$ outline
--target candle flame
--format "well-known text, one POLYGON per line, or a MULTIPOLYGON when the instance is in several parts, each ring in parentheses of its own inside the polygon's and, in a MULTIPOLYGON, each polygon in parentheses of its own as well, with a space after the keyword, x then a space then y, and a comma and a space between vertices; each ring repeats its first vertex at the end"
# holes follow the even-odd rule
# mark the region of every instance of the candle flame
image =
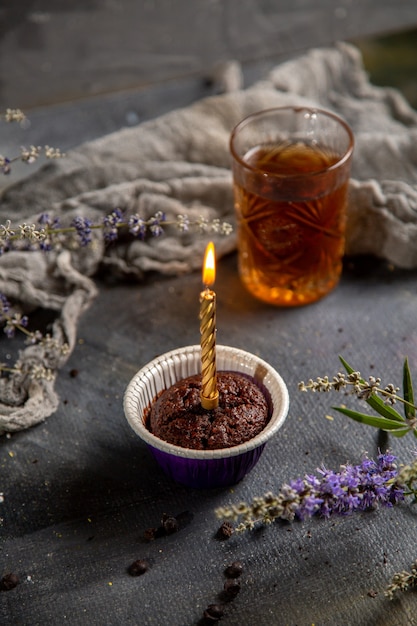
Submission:
POLYGON ((203 275, 202 273, 203 280, 203 284, 207 287, 212 286, 215 281, 216 272, 215 263, 215 250, 213 242, 210 242, 206 248, 203 265, 203 275))

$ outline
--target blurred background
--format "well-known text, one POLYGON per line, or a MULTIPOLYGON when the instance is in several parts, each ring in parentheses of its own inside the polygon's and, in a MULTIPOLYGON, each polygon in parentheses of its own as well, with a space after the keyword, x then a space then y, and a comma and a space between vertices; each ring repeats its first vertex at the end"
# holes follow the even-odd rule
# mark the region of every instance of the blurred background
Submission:
MULTIPOLYGON (((0 5, 0 112, 8 107, 24 109, 31 121, 22 129, 3 123, 0 128, 0 154, 12 155, 20 145, 53 145, 65 150, 125 126, 133 125, 222 90, 216 79, 227 62, 237 61, 242 69, 244 87, 264 76, 275 65, 312 47, 331 45, 338 40, 351 41, 361 49, 367 71, 375 84, 398 87, 413 106, 417 106, 417 0, 257 0, 63 0, 3 0, 0 5)), ((34 170, 22 164, 16 164, 7 180, 8 184, 34 170)))
POLYGON ((403 30, 397 33, 354 40, 355 44, 361 49, 365 66, 373 83, 382 86, 391 86, 399 89, 414 108, 417 108, 417 26, 410 29, 403 30))
POLYGON ((412 0, 261 0, 74 0, 3 0, 0 7, 0 106, 28 108, 50 105, 126 90, 142 89, 172 81, 185 90, 186 83, 212 75, 217 64, 233 59, 240 62, 247 73, 295 55, 312 46, 327 45, 339 40, 356 40, 363 48, 370 71, 376 81, 395 80, 415 97, 416 86, 410 76, 415 76, 417 64, 417 2, 412 0))

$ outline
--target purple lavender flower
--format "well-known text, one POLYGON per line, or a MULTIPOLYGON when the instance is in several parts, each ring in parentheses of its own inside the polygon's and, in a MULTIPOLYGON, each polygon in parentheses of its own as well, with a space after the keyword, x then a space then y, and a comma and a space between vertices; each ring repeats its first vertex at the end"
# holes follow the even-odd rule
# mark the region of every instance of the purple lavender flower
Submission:
POLYGON ((13 339, 15 335, 15 326, 12 324, 7 323, 4 329, 4 333, 5 333, 8 339, 13 339))
POLYGON ((190 227, 190 220, 188 216, 184 215, 178 215, 177 218, 177 226, 180 232, 188 232, 190 227))
POLYGON ((322 477, 319 483, 312 487, 312 491, 318 500, 322 499, 322 504, 316 511, 325 517, 335 514, 345 515, 358 511, 363 511, 374 508, 380 505, 390 506, 404 499, 404 489, 391 480, 397 476, 397 469, 394 456, 390 454, 380 454, 376 461, 366 458, 360 465, 354 466, 350 465, 342 466, 339 473, 324 469, 318 470, 322 477))
POLYGON ((91 231, 92 221, 87 218, 80 216, 76 216, 72 222, 72 226, 76 229, 77 234, 80 239, 81 245, 84 246, 88 245, 91 241, 91 231))
POLYGON ((48 213, 43 213, 39 216, 38 221, 39 225, 44 229, 46 234, 45 238, 39 242, 39 246, 40 250, 47 251, 52 250, 53 246, 53 242, 51 238, 52 230, 60 228, 59 218, 55 217, 51 219, 48 213))
POLYGON ((123 214, 120 209, 116 208, 112 213, 104 217, 103 222, 104 227, 103 232, 104 239, 108 242, 111 242, 117 239, 118 235, 118 226, 122 221, 123 214))
POLYGON ((380 503, 388 506, 392 506, 404 500, 405 489, 394 481, 398 474, 396 463, 396 458, 393 454, 386 453, 378 456, 377 461, 371 462, 367 459, 362 463, 363 473, 363 509, 372 508, 380 503))
POLYGON ((166 221, 166 215, 162 211, 158 211, 154 216, 149 219, 149 229, 153 237, 157 237, 162 236, 164 232, 161 223, 166 221))
POLYGON ((56 229, 60 227, 60 223, 58 217, 51 218, 48 213, 43 213, 39 216, 38 221, 38 223, 42 226, 47 227, 50 229, 56 229))
POLYGON ((9 158, 0 156, 0 170, 4 173, 2 174, 6 175, 10 174, 11 170, 11 161, 9 158))
POLYGON ((129 229, 130 234, 144 241, 146 234, 146 230, 147 228, 146 221, 137 215, 132 215, 129 219, 128 223, 129 229))
POLYGON ((222 507, 216 510, 217 516, 226 519, 242 520, 237 527, 238 532, 253 527, 260 522, 269 523, 279 518, 291 521, 295 518, 303 520, 317 515, 327 518, 333 515, 346 515, 375 508, 379 505, 391 506, 404 500, 407 493, 406 481, 398 479, 399 475, 396 464, 396 458, 388 453, 378 456, 376 460, 364 459, 360 465, 344 465, 336 472, 322 468, 318 470, 319 476, 307 475, 284 484, 278 494, 268 493, 262 498, 254 498, 252 504, 240 503, 238 507, 222 507))
POLYGON ((51 251, 53 246, 51 240, 49 239, 45 239, 39 243, 39 249, 45 252, 51 251))
POLYGON ((11 317, 7 317, 6 324, 4 328, 4 332, 9 339, 13 338, 15 335, 16 328, 26 328, 28 324, 28 317, 24 315, 23 317, 20 313, 16 313, 11 317))
POLYGON ((8 314, 8 313, 10 309, 10 304, 6 296, 2 293, 0 293, 0 319, 2 319, 3 315, 8 314))
POLYGON ((49 225, 50 221, 49 216, 50 215, 46 213, 42 213, 39 217, 38 219, 38 223, 41 225, 49 225))

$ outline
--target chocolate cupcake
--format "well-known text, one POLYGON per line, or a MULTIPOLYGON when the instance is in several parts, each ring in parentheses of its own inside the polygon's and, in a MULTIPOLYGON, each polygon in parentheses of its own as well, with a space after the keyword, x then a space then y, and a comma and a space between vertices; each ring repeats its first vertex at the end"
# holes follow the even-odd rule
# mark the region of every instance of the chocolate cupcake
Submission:
POLYGON ((210 450, 226 448, 244 443, 259 434, 265 427, 269 420, 269 409, 265 395, 256 384, 244 375, 233 372, 217 372, 217 389, 219 393, 219 404, 217 408, 207 411, 201 405, 200 395, 201 387, 201 375, 194 375, 181 380, 162 392, 150 407, 148 424, 150 432, 162 439, 175 445, 196 450, 210 450))
MULTIPOLYGON (((124 395, 124 411, 130 426, 148 446, 156 461, 171 479, 186 486, 200 489, 226 487, 236 484, 256 465, 266 444, 285 422, 289 406, 288 391, 284 381, 275 369, 257 356, 237 348, 216 345, 217 372, 219 383, 225 390, 225 399, 219 403, 219 410, 206 411, 200 408, 199 376, 201 371, 201 348, 198 344, 176 349, 161 355, 140 369, 129 383, 124 395), (197 415, 201 413, 206 427, 186 424, 181 435, 172 426, 178 418, 177 411, 184 403, 190 408, 193 404, 197 415), (175 432, 174 443, 163 440, 163 430, 175 432), (235 403, 235 416, 226 407, 235 403), (234 433, 233 423, 238 424, 239 436, 234 433), (154 405, 153 428, 150 414, 154 405), (228 413, 232 415, 230 422, 225 419, 228 413), (185 447, 191 443, 199 447, 185 447), (265 421, 265 404, 267 408, 267 416, 265 421), (244 401, 239 405, 241 394, 244 401)), ((190 411, 187 419, 193 417, 190 411)))

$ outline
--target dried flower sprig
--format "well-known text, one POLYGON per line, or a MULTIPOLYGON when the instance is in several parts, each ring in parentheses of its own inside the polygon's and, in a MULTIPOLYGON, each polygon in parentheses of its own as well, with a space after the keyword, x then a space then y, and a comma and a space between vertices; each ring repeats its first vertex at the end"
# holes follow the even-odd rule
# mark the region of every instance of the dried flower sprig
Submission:
POLYGON ((13 249, 51 250, 55 244, 64 245, 67 237, 74 245, 74 236, 80 246, 87 246, 92 240, 93 230, 102 231, 105 242, 110 243, 116 240, 121 230, 127 231, 132 237, 143 240, 149 235, 153 237, 159 237, 163 235, 165 226, 173 226, 183 233, 195 228, 202 234, 210 233, 225 236, 230 235, 233 230, 232 225, 218 219, 208 220, 202 217, 194 221, 183 215, 179 215, 175 220, 168 220, 163 212, 159 211, 146 220, 135 214, 125 218, 123 212, 120 208, 116 208, 109 214, 103 217, 100 223, 95 224, 88 218, 81 216, 75 217, 70 226, 61 227, 58 219, 50 216, 46 213, 39 215, 38 224, 20 224, 14 227, 9 219, 0 226, 0 254, 13 249))
MULTIPOLYGON (((316 516, 328 518, 335 515, 347 515, 376 508, 381 505, 391 507, 401 502, 411 494, 417 502, 417 460, 398 469, 395 456, 389 453, 382 453, 374 460, 366 458, 358 465, 341 465, 339 473, 323 468, 318 470, 319 476, 307 475, 284 484, 276 495, 270 492, 261 497, 254 497, 251 503, 241 502, 239 504, 216 508, 215 515, 226 524, 230 524, 230 520, 236 524, 235 532, 240 533, 252 529, 261 524, 269 525, 279 519, 290 521, 296 519, 303 520, 316 516)), ((395 592, 414 589, 417 585, 417 561, 415 561, 410 572, 404 571, 396 573, 384 592, 387 598, 393 599, 395 592)))
POLYGON ((12 164, 17 161, 20 161, 28 164, 32 164, 42 155, 50 160, 62 158, 66 157, 65 153, 61 152, 59 148, 54 148, 47 145, 43 146, 36 146, 32 145, 28 147, 22 146, 20 154, 10 158, 0 154, 0 171, 5 175, 10 174, 12 164))
POLYGON ((384 595, 391 600, 393 600, 396 592, 398 591, 403 592, 417 588, 417 559, 412 565, 410 572, 404 570, 400 572, 395 573, 390 584, 385 588, 384 595))
POLYGON ((343 407, 334 407, 332 408, 358 422, 366 424, 390 433, 397 437, 402 437, 411 431, 417 438, 417 419, 416 414, 417 408, 414 402, 414 395, 412 379, 407 358, 403 362, 403 396, 398 395, 399 388, 391 383, 381 388, 381 379, 370 376, 367 382, 362 378, 360 372, 354 370, 343 358, 339 357, 348 374, 339 373, 330 380, 328 376, 318 377, 314 380, 310 379, 307 383, 299 382, 299 390, 305 392, 310 391, 315 392, 346 391, 356 395, 358 399, 364 400, 377 412, 379 416, 370 415, 343 407), (404 411, 404 416, 394 409, 393 405, 398 402, 402 403, 404 411))
MULTIPOLYGON (((26 336, 25 344, 30 345, 39 344, 43 346, 46 352, 58 350, 61 355, 65 355, 69 353, 69 345, 65 343, 61 345, 52 337, 48 334, 43 335, 39 330, 33 331, 29 331, 27 328, 29 320, 27 316, 11 310, 11 306, 5 295, 0 293, 0 324, 4 324, 3 331, 9 339, 14 338, 17 330, 26 336)), ((50 369, 38 364, 24 364, 18 360, 13 367, 0 362, 0 375, 10 373, 28 374, 32 379, 42 379, 51 380, 55 377, 55 373, 50 369)))
MULTIPOLYGON (((14 162, 19 161, 29 164, 33 163, 42 155, 49 159, 57 159, 65 157, 65 153, 62 153, 60 149, 51 147, 47 145, 43 146, 36 146, 32 145, 28 147, 22 146, 19 155, 10 158, 0 154, 0 171, 7 176, 11 171, 11 166, 14 162)), ((26 115, 19 109, 15 109, 7 108, 3 114, 0 114, 0 118, 9 123, 15 122, 22 123, 27 120, 26 115)))
MULTIPOLYGON (((143 240, 148 235, 155 237, 163 235, 165 226, 174 225, 182 234, 194 227, 202 234, 207 233, 229 236, 233 230, 232 225, 217 218, 210 221, 203 217, 193 221, 186 215, 178 215, 175 220, 167 220, 166 215, 161 211, 146 219, 136 214, 124 218, 123 211, 119 208, 115 208, 111 213, 103 218, 100 223, 95 224, 87 217, 79 216, 74 219, 70 226, 61 227, 57 218, 51 218, 46 214, 42 214, 38 219, 38 224, 20 224, 13 226, 10 219, 0 226, 0 254, 14 248, 29 250, 39 249, 44 250, 51 250, 54 245, 64 245, 67 237, 73 248, 75 235, 79 245, 84 246, 89 244, 92 240, 92 230, 102 230, 105 242, 111 242, 116 240, 120 230, 128 231, 131 236, 143 240)), ((43 154, 48 159, 57 159, 67 156, 58 148, 36 146, 32 145, 28 148, 22 146, 20 155, 12 158, 0 154, 0 170, 5 174, 10 173, 12 163, 19 160, 29 164, 34 162, 43 154)), ((19 109, 8 108, 4 113, 0 113, 0 119, 9 123, 14 122, 22 123, 27 119, 24 113, 19 109)))
MULTIPOLYGON (((242 532, 248 529, 252 529, 258 524, 270 524, 278 519, 291 521, 297 518, 301 520, 317 515, 327 518, 333 515, 346 515, 358 511, 365 511, 383 505, 391 507, 405 498, 407 486, 400 480, 395 457, 387 452, 379 455, 376 461, 366 458, 358 465, 341 465, 339 473, 323 468, 318 470, 319 476, 309 475, 293 480, 282 486, 278 494, 268 493, 261 497, 255 497, 250 504, 244 502, 234 505, 217 508, 215 512, 218 519, 237 521, 236 532, 242 532)), ((417 462, 409 468, 415 478, 417 474, 417 462)))
POLYGON ((15 122, 21 123, 25 121, 27 119, 25 114, 24 114, 22 110, 18 109, 7 108, 5 112, 1 114, 0 115, 0 119, 2 119, 8 123, 15 122))

